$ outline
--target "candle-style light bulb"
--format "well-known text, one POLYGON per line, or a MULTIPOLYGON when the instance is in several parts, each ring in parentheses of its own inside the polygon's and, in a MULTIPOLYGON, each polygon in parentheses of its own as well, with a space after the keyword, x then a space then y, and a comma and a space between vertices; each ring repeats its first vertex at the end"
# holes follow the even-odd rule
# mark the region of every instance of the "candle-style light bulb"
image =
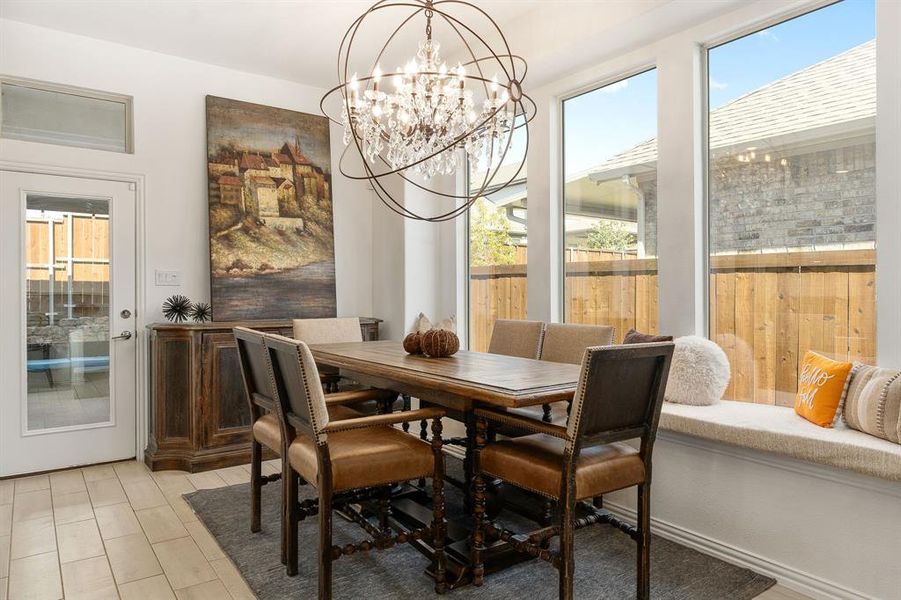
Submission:
POLYGON ((382 72, 379 65, 377 64, 374 69, 372 73, 373 87, 374 92, 378 93, 379 89, 380 81, 382 76, 382 72))
POLYGON ((354 73, 349 84, 350 94, 350 99, 351 105, 357 104, 356 103, 358 95, 358 91, 359 85, 356 73, 354 73))

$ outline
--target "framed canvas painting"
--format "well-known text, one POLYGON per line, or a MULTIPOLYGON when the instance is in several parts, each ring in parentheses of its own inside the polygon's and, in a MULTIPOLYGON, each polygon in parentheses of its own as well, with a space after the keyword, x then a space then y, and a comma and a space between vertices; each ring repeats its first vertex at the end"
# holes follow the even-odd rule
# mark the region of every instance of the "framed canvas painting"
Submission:
POLYGON ((335 266, 331 185, 329 125, 325 117, 211 96, 206 96, 209 193, 209 237, 213 320, 220 321, 263 319, 332 317, 336 315, 335 266))

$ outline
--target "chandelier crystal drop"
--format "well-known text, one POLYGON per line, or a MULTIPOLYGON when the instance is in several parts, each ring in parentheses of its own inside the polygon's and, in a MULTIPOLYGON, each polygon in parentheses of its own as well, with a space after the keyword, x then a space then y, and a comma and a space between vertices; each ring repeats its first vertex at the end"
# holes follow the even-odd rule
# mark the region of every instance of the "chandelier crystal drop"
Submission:
POLYGON ((524 169, 528 144, 528 124, 535 115, 535 104, 523 91, 522 83, 528 66, 523 58, 512 53, 502 31, 486 12, 466 0, 378 0, 347 29, 338 52, 339 84, 324 95, 320 107, 328 117, 326 105, 334 95, 340 96, 340 115, 329 118, 343 128, 345 149, 339 171, 350 179, 370 181, 373 191, 388 208, 405 217, 434 222, 452 219, 465 213, 478 197, 499 191, 514 182, 524 169), (378 52, 365 58, 368 74, 358 76, 350 67, 354 42, 376 14, 395 15, 403 10, 408 13, 393 30, 387 29, 387 40, 378 52), (435 211, 427 215, 414 212, 384 184, 387 177, 400 178, 408 185, 423 189, 435 198, 435 211), (410 56, 410 35, 403 35, 408 27, 421 27, 421 16, 425 21, 425 37, 418 43, 418 50, 405 64, 385 73, 380 64, 392 57, 410 56), (455 174, 467 165, 480 176, 461 193, 452 193, 433 178, 455 174), (433 21, 451 37, 452 55, 465 57, 450 64, 441 56, 441 45, 433 36, 433 21), (361 159, 363 174, 354 174, 344 164, 349 150, 355 150, 361 159), (516 151, 517 161, 511 165, 513 133, 522 129, 526 152, 516 151), (501 40, 495 49, 488 39, 501 40))

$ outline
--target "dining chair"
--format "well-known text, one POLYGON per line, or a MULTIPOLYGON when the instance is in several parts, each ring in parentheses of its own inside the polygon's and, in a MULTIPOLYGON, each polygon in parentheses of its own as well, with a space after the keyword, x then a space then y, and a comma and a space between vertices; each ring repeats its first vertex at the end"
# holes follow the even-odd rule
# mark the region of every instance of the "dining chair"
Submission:
MULTIPOLYGON (((603 325, 573 324, 565 323, 550 323, 545 326, 544 336, 539 359, 545 361, 575 364, 580 364, 586 349, 595 346, 606 346, 614 343, 614 327, 603 325)), ((541 407, 542 413, 539 417, 547 422, 551 422, 555 419, 552 405, 546 404, 541 407)), ((567 403, 557 403, 558 412, 556 420, 564 422, 566 417, 567 403)), ((538 411, 537 407, 523 410, 530 411, 538 411)))
MULTIPOLYGON (((363 342, 362 332, 359 317, 341 317, 339 318, 321 318, 293 319, 293 337, 310 345, 332 343, 363 342)), ((326 393, 338 391, 338 385, 341 378, 338 370, 330 367, 321 367, 320 372, 320 377, 326 393)))
POLYGON ((264 338, 276 401, 276 408, 284 438, 291 441, 283 466, 286 485, 287 540, 287 571, 290 576, 297 573, 298 525, 305 517, 319 514, 319 599, 328 600, 332 597, 332 563, 342 556, 375 549, 382 550, 400 543, 429 542, 434 552, 435 592, 445 593, 446 558, 444 548, 446 533, 444 498, 444 461, 441 435, 443 411, 433 408, 339 420, 330 420, 321 386, 309 383, 318 380, 318 371, 311 352, 304 342, 269 334, 264 338), (392 485, 421 477, 432 477, 433 515, 430 527, 396 533, 390 528, 388 494, 392 485), (339 508, 372 537, 359 543, 342 546, 332 546, 332 509, 339 508), (432 421, 432 440, 429 444, 392 426, 420 418, 432 421), (371 497, 378 498, 378 523, 374 523, 352 504, 371 497), (298 502, 298 484, 301 478, 317 489, 318 499, 298 502))
POLYGON ((483 554, 487 535, 506 541, 516 550, 549 562, 559 570, 559 597, 563 600, 573 599, 574 560, 573 545, 575 529, 598 523, 611 524, 627 534, 637 543, 637 596, 643 600, 649 598, 650 501, 652 453, 674 346, 671 342, 622 346, 590 347, 585 353, 570 416, 565 427, 504 412, 476 408, 476 445, 473 460, 473 529, 471 541, 471 557, 474 586, 482 585, 484 577, 483 554), (486 476, 500 479, 558 502, 555 523, 526 535, 519 535, 486 521, 486 476), (637 485, 638 505, 636 526, 625 524, 606 511, 596 509, 585 500, 637 485), (528 432, 528 436, 487 443, 488 422, 515 427, 528 432), (559 535, 559 550, 553 551, 546 542, 559 535), (638 449, 624 442, 640 439, 638 449), (576 519, 576 504, 586 516, 576 519))
MULTIPOLYGON (((243 327, 236 327, 233 331, 235 337, 244 389, 251 417, 251 531, 255 533, 261 531, 261 495, 263 486, 281 479, 281 473, 266 476, 262 476, 262 458, 264 446, 280 457, 285 456, 285 444, 277 416, 272 381, 270 377, 262 332, 243 327)), ((354 418, 360 416, 350 405, 375 399, 380 400, 390 393, 378 390, 364 390, 325 395, 330 418, 336 420, 354 418)), ((283 542, 281 556, 285 559, 285 546, 283 542)), ((284 518, 281 524, 284 543, 284 518)))
POLYGON ((511 320, 499 319, 494 323, 488 349, 488 353, 527 358, 537 359, 540 355, 545 325, 539 321, 511 320))

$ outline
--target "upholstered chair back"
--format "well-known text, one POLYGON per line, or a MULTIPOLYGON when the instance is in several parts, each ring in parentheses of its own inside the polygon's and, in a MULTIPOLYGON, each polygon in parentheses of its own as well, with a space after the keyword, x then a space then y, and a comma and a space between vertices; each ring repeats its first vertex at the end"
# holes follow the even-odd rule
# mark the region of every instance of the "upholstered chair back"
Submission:
POLYGON ((587 348, 582 364, 582 371, 575 395, 568 424, 568 437, 571 442, 586 446, 638 438, 642 438, 643 446, 655 436, 674 347, 672 342, 661 343, 593 347, 587 348))
POLYGON ((494 325, 488 349, 489 353, 526 358, 537 359, 540 353, 544 328, 544 323, 539 321, 509 320, 497 320, 494 325))
POLYGON ((265 400, 272 401, 274 397, 266 356, 266 350, 264 345, 262 332, 242 327, 236 327, 233 331, 236 340, 239 362, 247 396, 252 405, 255 396, 262 396, 265 400))
POLYGON ((305 342, 267 333, 264 338, 275 388, 275 397, 281 412, 280 416, 291 426, 312 437, 319 446, 327 441, 322 431, 329 421, 323 389, 320 384, 318 371, 311 353, 305 342))
POLYGON ((359 318, 355 317, 342 318, 298 319, 293 320, 293 338, 304 341, 308 345, 331 343, 363 342, 359 318))
POLYGON ((586 348, 596 346, 605 346, 613 344, 614 334, 613 326, 551 323, 546 325, 540 357, 543 361, 577 364, 581 363, 586 348))

